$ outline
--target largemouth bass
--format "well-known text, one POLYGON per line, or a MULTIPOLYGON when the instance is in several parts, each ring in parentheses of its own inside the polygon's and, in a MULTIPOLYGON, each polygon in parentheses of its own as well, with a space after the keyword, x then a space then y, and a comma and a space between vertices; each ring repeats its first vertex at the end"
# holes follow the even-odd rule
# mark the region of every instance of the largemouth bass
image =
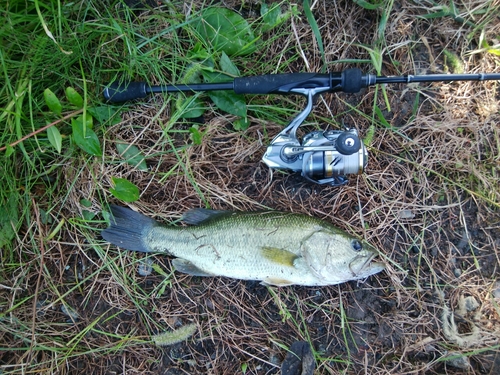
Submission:
POLYGON ((102 237, 109 242, 125 249, 143 252, 165 253, 176 258, 172 262, 176 270, 192 275, 201 276, 220 276, 248 280, 260 280, 265 284, 281 286, 294 284, 299 285, 316 286, 331 285, 364 278, 384 270, 384 264, 374 261, 377 252, 372 246, 321 220, 300 214, 273 211, 257 212, 236 212, 199 209, 188 211, 182 220, 191 226, 165 226, 146 216, 124 207, 111 206, 112 216, 109 227, 102 232, 102 237))

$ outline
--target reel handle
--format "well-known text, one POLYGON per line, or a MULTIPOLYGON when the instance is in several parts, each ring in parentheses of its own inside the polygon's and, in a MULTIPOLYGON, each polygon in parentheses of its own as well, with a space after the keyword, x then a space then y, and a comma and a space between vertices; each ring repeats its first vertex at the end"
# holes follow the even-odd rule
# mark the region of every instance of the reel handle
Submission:
POLYGON ((342 133, 336 138, 335 143, 336 149, 340 154, 345 155, 351 155, 359 151, 361 147, 361 142, 358 136, 350 132, 347 131, 342 133))

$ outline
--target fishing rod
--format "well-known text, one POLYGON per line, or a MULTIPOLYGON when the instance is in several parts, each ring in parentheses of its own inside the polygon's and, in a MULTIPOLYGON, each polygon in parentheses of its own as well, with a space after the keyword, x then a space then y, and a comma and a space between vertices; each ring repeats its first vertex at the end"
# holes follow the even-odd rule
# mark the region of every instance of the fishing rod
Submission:
POLYGON ((115 103, 143 98, 150 94, 161 93, 231 90, 238 94, 271 94, 286 95, 297 94, 307 97, 306 107, 272 141, 263 157, 263 162, 273 169, 286 169, 301 173, 307 180, 320 184, 329 184, 334 186, 345 185, 348 181, 346 175, 362 173, 367 165, 368 153, 360 139, 356 129, 320 131, 314 131, 304 136, 301 143, 296 133, 313 108, 315 97, 321 93, 334 92, 357 93, 363 88, 379 84, 427 82, 475 81, 500 80, 500 73, 407 75, 403 76, 379 76, 371 74, 364 74, 360 69, 352 68, 341 72, 321 73, 296 73, 274 74, 246 77, 238 77, 228 82, 169 85, 150 86, 145 82, 114 82, 104 89, 104 96, 108 102, 115 103))

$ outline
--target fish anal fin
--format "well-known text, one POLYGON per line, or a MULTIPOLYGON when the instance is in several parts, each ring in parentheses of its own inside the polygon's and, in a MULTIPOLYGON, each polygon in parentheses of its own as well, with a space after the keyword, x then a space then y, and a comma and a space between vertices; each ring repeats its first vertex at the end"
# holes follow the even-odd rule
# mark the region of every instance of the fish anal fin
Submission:
POLYGON ((194 276, 215 276, 201 269, 189 261, 181 258, 177 258, 172 260, 172 263, 176 270, 180 272, 188 274, 194 276))
POLYGON ((267 286, 271 285, 272 286, 280 286, 278 287, 285 286, 289 286, 295 284, 289 280, 272 277, 268 277, 263 280, 262 280, 261 284, 267 286))
POLYGON ((284 266, 294 267, 295 263, 299 256, 287 250, 271 247, 262 247, 261 251, 264 258, 274 263, 284 266))

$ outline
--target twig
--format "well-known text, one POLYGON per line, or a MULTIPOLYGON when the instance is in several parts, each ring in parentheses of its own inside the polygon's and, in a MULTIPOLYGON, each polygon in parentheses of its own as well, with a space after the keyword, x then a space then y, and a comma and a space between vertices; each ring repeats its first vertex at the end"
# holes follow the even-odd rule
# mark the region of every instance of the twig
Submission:
MULTIPOLYGON (((83 112, 83 109, 79 109, 79 110, 72 112, 58 120, 55 121, 31 133, 16 141, 9 145, 11 147, 13 147, 18 144, 31 137, 44 131, 50 127, 68 119, 79 114, 83 112)), ((4 146, 0 148, 0 152, 6 150, 7 146, 4 146)))

